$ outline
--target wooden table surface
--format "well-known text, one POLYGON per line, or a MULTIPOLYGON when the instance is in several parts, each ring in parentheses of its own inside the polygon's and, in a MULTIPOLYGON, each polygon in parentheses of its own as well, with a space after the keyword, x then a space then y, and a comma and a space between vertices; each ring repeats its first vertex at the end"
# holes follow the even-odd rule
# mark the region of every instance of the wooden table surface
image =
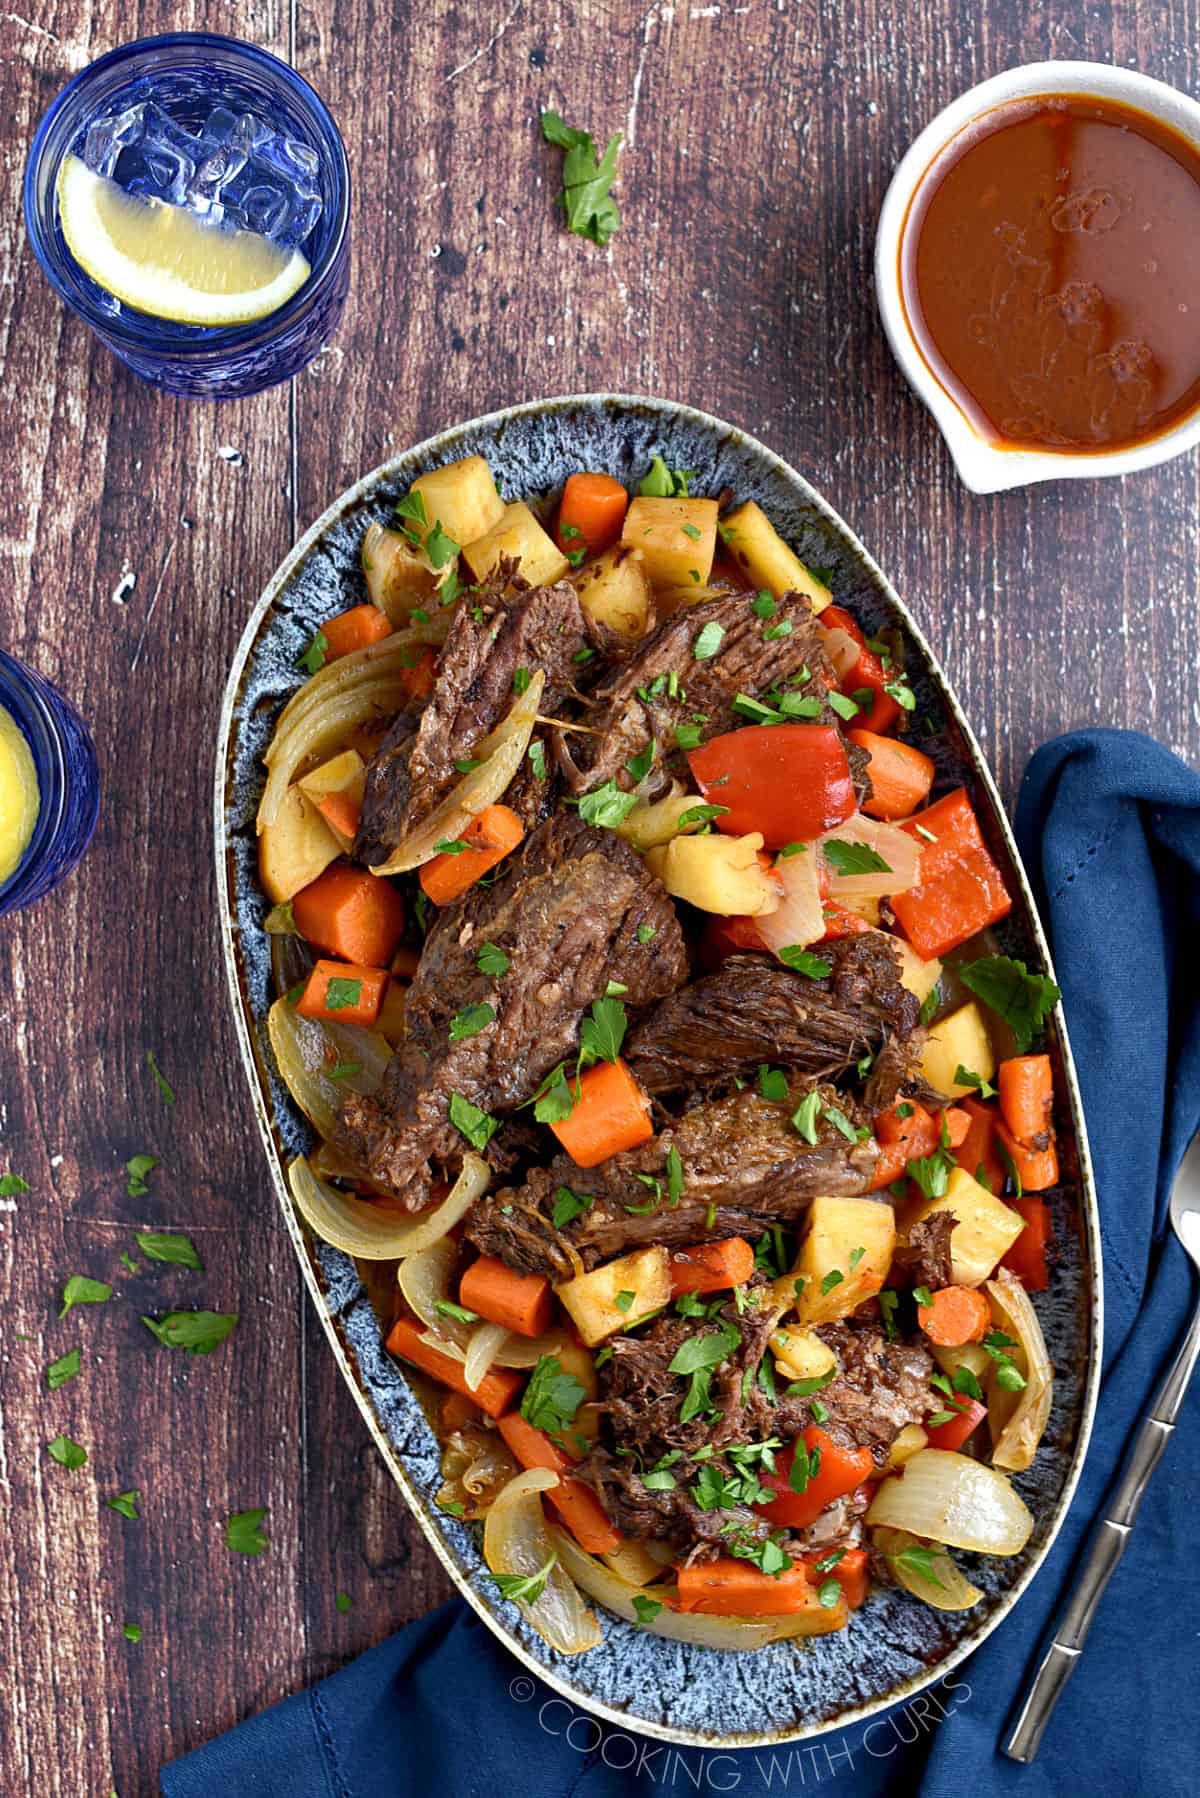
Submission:
POLYGON ((496 0, 487 8, 321 1, 119 6, 23 0, 0 17, 0 108, 6 120, 0 321, 0 556, 0 642, 60 683, 93 725, 102 764, 105 806, 91 854, 64 891, 0 925, 0 1165, 32 1188, 0 1211, 0 1495, 0 1791, 54 1798, 153 1795, 161 1763, 337 1666, 445 1597, 448 1585, 386 1476, 328 1356, 275 1211, 237 1058, 218 955, 210 840, 211 764, 219 695, 247 611, 300 530, 356 475, 443 425, 537 395, 604 388, 669 395, 713 411, 767 440, 829 497, 891 574, 939 649, 1010 800, 1032 747, 1070 725, 1132 725, 1195 757, 1200 749, 1195 653, 1198 490, 1194 455, 1135 479, 1051 485, 980 500, 960 487, 940 438, 892 365, 871 297, 872 231, 889 172, 916 131, 960 89, 1004 67, 1045 57, 1116 60, 1195 91, 1199 40, 1192 0, 966 7, 950 0, 623 6, 619 0, 496 0), (70 74, 124 38, 169 28, 233 30, 293 61, 329 101, 347 140, 355 184, 353 291, 339 335, 291 387, 222 407, 172 401, 139 385, 56 303, 18 226, 23 155, 38 117, 70 74), (621 231, 607 254, 563 232, 552 204, 559 159, 539 142, 536 109, 548 103, 601 137, 622 130, 621 231), (241 1313, 235 1340, 208 1358, 185 1358, 154 1343, 138 1313, 200 1304, 241 1313), (207 1269, 126 1272, 117 1257, 142 1227, 187 1229, 207 1269), (267 1506, 270 1551, 258 1560, 230 1554, 221 1524, 228 1512, 267 1506), (114 1281, 115 1300, 57 1321, 56 1295, 72 1272, 114 1281), (123 1163, 139 1151, 161 1158, 144 1198, 129 1197, 123 1163), (62 1431, 87 1446, 88 1466, 68 1473, 44 1449, 62 1431), (50 1394, 43 1367, 78 1344, 83 1374, 50 1394), (124 1521, 103 1499, 140 1487, 142 1520, 124 1521), (166 1107, 145 1064, 153 1048, 179 1099, 166 1107))

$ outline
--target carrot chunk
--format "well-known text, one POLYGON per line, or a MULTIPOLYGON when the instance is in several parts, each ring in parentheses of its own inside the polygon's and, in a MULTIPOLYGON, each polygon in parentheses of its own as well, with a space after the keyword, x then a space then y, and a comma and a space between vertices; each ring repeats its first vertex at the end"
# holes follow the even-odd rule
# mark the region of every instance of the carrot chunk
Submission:
POLYGON ((595 556, 610 547, 620 536, 628 503, 627 490, 614 478, 603 473, 583 472, 571 475, 564 485, 556 533, 559 546, 569 558, 581 550, 595 556))
POLYGON ((670 1270, 673 1298, 688 1292, 705 1293, 741 1286, 750 1279, 754 1270, 754 1252, 750 1244, 742 1237, 731 1237, 724 1240, 690 1246, 672 1251, 670 1258, 670 1270))
POLYGON ((950 1348, 981 1340, 987 1331, 990 1321, 990 1309, 986 1297, 974 1288, 952 1285, 933 1291, 929 1306, 922 1304, 917 1307, 917 1323, 931 1341, 941 1347, 950 1348))
POLYGON ((550 1126, 564 1149, 580 1167, 590 1168, 625 1149, 633 1148, 653 1136, 647 1097, 625 1063, 620 1060, 599 1063, 568 1083, 573 1094, 578 1086, 578 1096, 570 1115, 550 1126))
POLYGON ((525 831, 520 819, 509 807, 497 803, 483 809, 459 839, 466 847, 439 854, 421 867, 419 877, 422 888, 428 898, 439 907, 448 905, 463 894, 484 874, 494 867, 522 841, 525 831))
POLYGON ((404 928, 403 899, 390 882, 356 866, 337 862, 293 897, 293 919, 302 936, 322 953, 375 970, 388 967, 404 928))
POLYGON ((1013 905, 1000 872, 983 841, 976 816, 963 789, 957 789, 900 826, 918 839, 921 847, 920 883, 892 897, 892 909, 905 935, 923 959, 934 960, 1009 913, 1013 905))
POLYGON ((474 1393, 466 1384, 464 1364, 442 1353, 423 1340, 420 1327, 407 1318, 402 1318, 392 1325, 386 1345, 389 1352, 412 1363, 454 1391, 469 1399, 488 1415, 497 1418, 510 1408, 522 1386, 521 1376, 513 1369, 494 1368, 485 1375, 474 1393))
POLYGON ((528 1422, 519 1412, 514 1409, 499 1419, 498 1428, 504 1440, 524 1468, 545 1467, 560 1474, 559 1487, 548 1490, 545 1495, 580 1544, 587 1552, 599 1555, 614 1552, 620 1545, 622 1539, 613 1526, 594 1491, 582 1481, 569 1475, 566 1470, 572 1465, 571 1458, 551 1437, 528 1422))
POLYGON ((971 1097, 964 1097, 955 1108, 965 1113, 970 1121, 968 1132, 955 1151, 958 1165, 992 1193, 999 1195, 1003 1190, 1005 1170, 996 1149, 996 1131, 999 1119, 995 1108, 971 1097))
POLYGON ((377 1021, 389 975, 386 970, 339 961, 319 960, 312 970, 296 1008, 299 1014, 310 1019, 371 1027, 377 1021))
POLYGON ((1050 1209, 1045 1200, 1037 1197, 1005 1200, 1025 1221, 1025 1227, 1002 1259, 1001 1265, 1013 1273, 1028 1291, 1045 1291, 1049 1285, 1047 1251, 1052 1235, 1050 1209))
POLYGON ((460 1303, 489 1321, 502 1325, 516 1333, 533 1338, 543 1334, 549 1327, 553 1317, 554 1299, 549 1280, 543 1275, 518 1273, 495 1256, 484 1255, 471 1265, 462 1276, 459 1292, 460 1303))
POLYGON ((361 815, 361 799, 354 793, 348 789, 327 793, 317 802, 317 809, 333 832, 349 849, 352 845, 357 832, 361 815))
POLYGON ((426 647, 417 653, 405 650, 402 655, 404 666, 401 675, 401 685, 409 699, 425 699, 432 692, 436 678, 437 657, 432 648, 426 647))
POLYGON ((909 743, 862 729, 851 729, 847 733, 850 740, 869 754, 868 772, 872 787, 872 797, 864 802, 862 808, 868 815, 884 820, 905 819, 923 803, 929 794, 936 767, 930 757, 909 743))
POLYGON ((1053 1084, 1050 1057, 1044 1053, 1011 1058, 1000 1063, 997 1079, 1001 1115, 1011 1135, 1030 1148, 1039 1146, 1039 1139, 1052 1137, 1053 1084))
POLYGON ((829 1568, 827 1555, 821 1554, 805 1558, 805 1564, 815 1585, 825 1578, 835 1578, 841 1586, 847 1607, 852 1610, 861 1607, 867 1598, 869 1573, 867 1551, 861 1548, 850 1548, 843 1551, 834 1565, 829 1568))
POLYGON ((320 629, 327 642, 326 662, 333 661, 385 638, 393 633, 395 627, 384 613, 371 604, 364 603, 346 610, 325 622, 320 629))
POLYGON ((1023 1192, 1041 1192, 1057 1184, 1059 1172, 1056 1148, 1052 1138, 1044 1148, 1031 1147, 1015 1138, 1002 1121, 997 1124, 997 1141, 1010 1160, 1023 1192))
POLYGON ((739 1559, 724 1558, 678 1568, 678 1611, 729 1616, 758 1616, 787 1615, 805 1609, 810 1599, 808 1577, 802 1564, 797 1563, 778 1575, 769 1575, 739 1559))

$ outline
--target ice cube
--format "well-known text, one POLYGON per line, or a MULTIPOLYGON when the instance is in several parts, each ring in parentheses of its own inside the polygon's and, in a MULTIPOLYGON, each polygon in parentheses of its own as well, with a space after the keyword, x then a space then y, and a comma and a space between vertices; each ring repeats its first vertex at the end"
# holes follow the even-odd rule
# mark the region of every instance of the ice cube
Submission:
POLYGON ((118 113, 105 116, 93 122, 88 128, 81 156, 89 168, 101 176, 110 177, 123 150, 140 143, 145 135, 145 102, 139 102, 118 113))
POLYGON ((128 191, 179 205, 184 204, 189 187, 195 174, 199 145, 196 138, 177 124, 163 108, 154 102, 148 102, 144 110, 145 132, 140 144, 142 168, 123 183, 128 191))

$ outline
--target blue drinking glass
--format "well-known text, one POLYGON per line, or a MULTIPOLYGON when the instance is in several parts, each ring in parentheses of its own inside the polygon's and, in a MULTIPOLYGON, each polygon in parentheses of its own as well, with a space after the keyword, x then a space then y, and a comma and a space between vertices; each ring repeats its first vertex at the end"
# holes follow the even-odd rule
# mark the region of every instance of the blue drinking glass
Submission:
POLYGON ((318 95, 292 68, 257 46, 209 33, 175 33, 141 40, 115 49, 78 74, 56 98, 37 129, 26 168, 23 199, 29 240, 46 276, 63 301, 141 378, 167 391, 191 397, 243 397, 291 378, 315 356, 339 323, 349 285, 349 171, 341 135, 318 95), (90 125, 144 101, 162 108, 186 130, 199 130, 216 107, 250 116, 314 152, 321 213, 301 246, 312 271, 297 292, 271 315, 241 326, 197 327, 157 318, 126 306, 94 282, 71 256, 59 223, 55 188, 64 155, 80 152, 90 125))
POLYGON ((64 880, 87 849, 98 818, 100 793, 97 759, 91 736, 77 712, 50 681, 0 649, 0 704, 10 713, 30 747, 39 785, 40 807, 32 836, 14 872, 0 884, 0 915, 35 902, 64 880))

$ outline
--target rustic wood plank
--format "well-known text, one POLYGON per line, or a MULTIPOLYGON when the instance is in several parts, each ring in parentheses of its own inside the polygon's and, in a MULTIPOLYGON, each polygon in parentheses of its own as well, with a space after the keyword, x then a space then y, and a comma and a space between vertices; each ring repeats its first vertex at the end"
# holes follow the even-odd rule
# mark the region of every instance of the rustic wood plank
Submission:
MULTIPOLYGON (((665 393, 711 409, 764 437, 829 495, 896 579, 939 647, 1010 797, 1032 745, 1071 723, 1134 723, 1200 754, 1194 670, 1176 642, 1194 623, 1199 488, 1194 457, 1132 481, 1056 485, 980 501, 962 492, 933 426, 905 388, 879 332, 869 274, 875 216, 892 165, 916 131, 955 91, 1005 66, 1051 55, 1126 60, 1190 90, 1200 78, 1196 0, 960 8, 950 3, 632 7, 588 0, 546 10, 524 0, 432 16, 379 0, 308 0, 294 12, 271 0, 239 13, 199 0, 186 10, 140 7, 135 28, 233 26, 298 62, 340 117, 355 170, 354 288, 341 333, 292 390, 217 409, 163 401, 117 370, 48 294, 23 239, 8 246, 0 295, 0 428, 15 447, 0 494, 4 643, 59 680, 93 722, 105 767, 106 811, 92 856, 59 897, 0 926, 0 1161, 33 1183, 0 1222, 4 1355, 0 1649, 0 1788, 65 1798, 152 1793, 161 1762, 335 1665, 441 1597, 445 1580, 391 1486, 332 1367, 278 1227, 238 1076, 215 945, 208 830, 210 739, 224 670, 247 609, 294 533, 362 470, 434 429, 511 400, 598 387, 665 393), (606 254, 562 233, 553 208, 558 162, 536 133, 543 103, 601 134, 623 129, 622 231, 606 254), (137 1311, 200 1302, 242 1313, 237 1338, 210 1359, 180 1360, 151 1341, 137 1311), (208 1271, 122 1271, 117 1253, 140 1225, 189 1229, 208 1271), (219 1520, 267 1504, 272 1548, 260 1562, 229 1557, 219 1520), (54 1293, 72 1270, 115 1279, 115 1302, 55 1321, 54 1293), (49 1396, 41 1367, 78 1341, 85 1374, 49 1396), (43 1444, 63 1428, 93 1457, 74 1475, 46 1460, 43 1444), (121 1164, 138 1150, 162 1156, 145 1199, 129 1198, 121 1164), (180 1095, 166 1110, 143 1063, 152 1045, 180 1095), (141 1486, 141 1523, 103 1509, 104 1495, 141 1486), (143 1624, 141 1645, 120 1639, 125 1619, 143 1624)), ((67 74, 135 29, 111 3, 84 12, 47 0, 9 16, 0 50, 0 95, 20 144, 67 74)), ((19 159, 0 170, 10 219, 19 205, 19 159)))

